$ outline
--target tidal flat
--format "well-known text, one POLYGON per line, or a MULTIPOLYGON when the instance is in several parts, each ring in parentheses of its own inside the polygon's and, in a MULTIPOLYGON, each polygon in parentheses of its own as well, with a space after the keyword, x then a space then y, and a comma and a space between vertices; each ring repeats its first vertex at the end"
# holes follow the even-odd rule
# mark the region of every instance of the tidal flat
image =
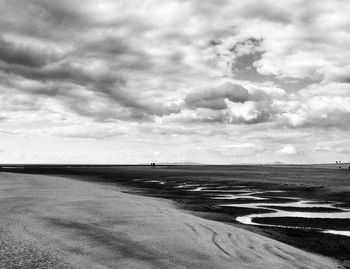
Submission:
POLYGON ((257 235, 261 235, 298 248, 309 253, 313 253, 331 258, 336 260, 345 267, 349 266, 350 256, 349 218, 350 190, 350 172, 336 169, 331 166, 320 167, 310 166, 250 166, 158 166, 154 168, 143 166, 49 166, 42 167, 30 166, 3 168, 3 171, 36 174, 52 175, 73 179, 77 181, 94 183, 105 188, 140 197, 163 198, 170 200, 175 208, 181 212, 207 220, 252 232, 257 235))

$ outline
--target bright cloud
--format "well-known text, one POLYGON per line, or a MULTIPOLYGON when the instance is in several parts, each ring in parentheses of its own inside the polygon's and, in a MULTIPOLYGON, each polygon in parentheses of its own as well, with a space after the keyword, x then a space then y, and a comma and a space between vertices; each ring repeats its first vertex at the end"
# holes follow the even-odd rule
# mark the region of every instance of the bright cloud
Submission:
POLYGON ((294 146, 290 145, 286 145, 277 152, 281 154, 285 154, 289 155, 292 154, 296 154, 297 152, 294 146))

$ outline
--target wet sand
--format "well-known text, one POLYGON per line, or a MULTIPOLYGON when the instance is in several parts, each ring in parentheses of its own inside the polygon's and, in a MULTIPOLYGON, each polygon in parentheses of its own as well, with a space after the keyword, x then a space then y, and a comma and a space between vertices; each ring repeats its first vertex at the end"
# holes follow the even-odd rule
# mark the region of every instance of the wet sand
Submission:
POLYGON ((170 201, 130 194, 123 187, 85 182, 53 176, 0 173, 0 268, 224 268, 339 268, 339 264, 331 259, 306 252, 276 241, 230 225, 197 217, 176 209, 170 201))

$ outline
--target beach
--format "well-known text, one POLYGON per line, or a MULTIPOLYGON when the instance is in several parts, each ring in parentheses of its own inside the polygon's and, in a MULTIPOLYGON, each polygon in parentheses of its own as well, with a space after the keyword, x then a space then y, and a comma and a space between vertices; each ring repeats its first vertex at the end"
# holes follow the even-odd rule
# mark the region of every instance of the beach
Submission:
POLYGON ((224 268, 342 268, 339 263, 330 258, 310 253, 277 241, 228 224, 202 218, 180 210, 169 200, 132 194, 125 186, 79 181, 68 177, 10 173, 0 173, 0 256, 0 268, 224 268))

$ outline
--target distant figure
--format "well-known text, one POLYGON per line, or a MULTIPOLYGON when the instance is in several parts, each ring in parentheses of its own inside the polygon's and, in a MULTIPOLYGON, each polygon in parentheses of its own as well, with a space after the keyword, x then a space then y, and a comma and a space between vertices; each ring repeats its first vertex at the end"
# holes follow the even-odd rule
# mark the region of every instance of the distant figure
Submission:
POLYGON ((155 163, 151 163, 151 167, 155 168, 154 167, 156 166, 155 163))
MULTIPOLYGON (((336 161, 336 164, 341 165, 341 162, 342 161, 336 161)), ((343 167, 339 166, 339 169, 343 169, 341 168, 343 167)))
POLYGON ((348 168, 349 172, 350 170, 350 165, 348 168))

